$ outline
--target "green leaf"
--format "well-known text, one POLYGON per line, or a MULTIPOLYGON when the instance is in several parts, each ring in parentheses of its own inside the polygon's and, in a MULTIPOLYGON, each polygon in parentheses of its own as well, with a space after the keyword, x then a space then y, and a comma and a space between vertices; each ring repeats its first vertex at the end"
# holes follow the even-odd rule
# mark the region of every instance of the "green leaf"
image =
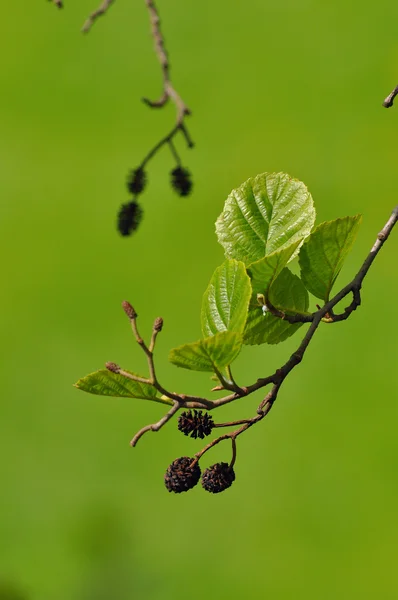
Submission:
POLYGON ((78 380, 75 387, 89 393, 103 396, 124 397, 151 400, 165 404, 173 405, 173 401, 164 397, 158 397, 156 389, 151 384, 142 383, 129 379, 119 374, 114 373, 106 369, 103 369, 90 374, 78 380))
POLYGON ((313 232, 303 245, 300 251, 299 261, 301 270, 301 277, 307 289, 315 296, 326 302, 328 301, 331 289, 354 242, 362 219, 361 214, 351 217, 340 218, 330 222, 325 222, 316 227, 313 232))
POLYGON ((171 350, 169 356, 169 360, 177 366, 198 371, 220 371, 234 361, 239 354, 242 344, 242 334, 233 332, 224 331, 211 336, 194 343, 186 344, 171 350))
MULTIPOLYGON (((249 309, 244 336, 244 344, 252 345, 265 343, 272 344, 276 344, 285 340, 296 332, 302 325, 301 323, 291 324, 284 320, 274 316, 268 312, 264 315, 261 308, 258 304, 253 296, 249 309)), ((291 314, 297 313, 306 314, 308 309, 309 303, 308 293, 300 278, 296 275, 292 274, 288 268, 284 268, 269 291, 269 301, 278 309, 291 314)))
POLYGON ((251 278, 253 297, 256 298, 257 294, 262 293, 267 300, 269 289, 290 260, 303 239, 299 238, 289 246, 274 252, 251 264, 248 268, 248 273, 251 278))
POLYGON ((234 258, 249 264, 292 243, 309 235, 314 224, 315 218, 315 211, 311 194, 303 183, 283 173, 264 173, 248 180, 238 188, 232 191, 225 202, 224 209, 216 223, 216 230, 219 241, 225 249, 225 253, 228 258, 234 258))
POLYGON ((227 260, 219 267, 215 271, 205 292, 203 297, 201 313, 202 331, 204 336, 211 336, 219 332, 226 331, 231 331, 242 333, 245 325, 248 307, 252 291, 251 286, 250 279, 246 271, 244 263, 233 260, 227 260))

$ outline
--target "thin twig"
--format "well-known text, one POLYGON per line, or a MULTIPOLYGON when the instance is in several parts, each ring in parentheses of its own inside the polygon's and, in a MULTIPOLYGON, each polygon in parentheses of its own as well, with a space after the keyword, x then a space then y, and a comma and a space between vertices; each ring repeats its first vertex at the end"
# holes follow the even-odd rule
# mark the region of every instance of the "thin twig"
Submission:
POLYGON ((213 428, 221 428, 230 427, 247 423, 251 421, 251 419, 243 419, 239 420, 221 423, 214 423, 213 428))
POLYGON ((220 386, 222 389, 232 391, 239 395, 245 395, 245 393, 235 382, 232 377, 231 371, 227 369, 228 375, 231 379, 229 381, 221 372, 221 371, 214 367, 215 374, 216 374, 220 382, 220 386))
POLYGON ((178 166, 181 166, 181 160, 179 155, 172 140, 172 138, 171 137, 168 141, 168 142, 170 149, 171 152, 178 166))
POLYGON ((236 439, 234 438, 231 439, 232 443, 232 458, 229 466, 231 470, 232 467, 233 469, 234 464, 235 464, 237 452, 236 443, 236 439))
POLYGON ((328 302, 316 312, 309 315, 302 315, 299 313, 292 315, 288 315, 278 309, 267 303, 271 313, 275 316, 286 320, 290 323, 305 323, 312 322, 321 314, 324 321, 328 323, 338 322, 347 319, 350 315, 361 303, 361 299, 360 292, 364 278, 377 255, 390 234, 392 229, 398 220, 398 205, 393 210, 389 219, 383 228, 379 233, 375 242, 364 262, 354 279, 341 290, 328 302), (351 304, 345 308, 344 313, 337 315, 333 313, 333 308, 351 292, 353 296, 351 304))
MULTIPOLYGON (((171 131, 163 138, 158 142, 155 145, 148 153, 144 158, 138 168, 144 168, 145 166, 161 148, 163 146, 166 144, 170 144, 175 136, 179 131, 183 131, 180 125, 175 125, 171 131)), ((192 141, 189 147, 193 147, 193 143, 192 141)), ((177 163, 180 164, 181 160, 177 163)))
POLYGON ((133 438, 130 443, 131 446, 134 447, 138 441, 146 432, 151 431, 157 432, 166 424, 179 409, 182 405, 176 401, 173 406, 160 420, 155 423, 146 426, 141 429, 137 433, 133 438))
POLYGON ((393 106, 393 103, 395 98, 398 94, 398 86, 396 86, 392 91, 385 99, 382 104, 384 106, 382 107, 388 108, 393 106))
POLYGON ((169 98, 175 103, 177 110, 177 125, 181 126, 185 116, 190 114, 190 111, 172 84, 170 78, 170 66, 164 40, 160 26, 160 18, 153 0, 144 0, 148 9, 151 23, 152 35, 155 45, 155 51, 158 57, 161 67, 163 79, 163 91, 161 97, 156 101, 152 101, 147 98, 142 99, 146 104, 153 108, 164 107, 169 98))
POLYGON ((104 15, 114 0, 104 0, 96 10, 92 12, 85 22, 83 26, 81 31, 84 33, 88 33, 95 22, 99 17, 104 15))
POLYGON ((298 313, 290 314, 286 313, 286 312, 279 309, 272 304, 268 298, 265 305, 269 311, 272 315, 288 322, 291 324, 302 323, 311 323, 314 317, 313 314, 298 313))
POLYGON ((145 97, 143 100, 150 108, 161 108, 165 106, 170 98, 176 107, 176 123, 172 130, 153 147, 145 157, 141 163, 140 167, 143 168, 151 159, 165 144, 169 145, 171 152, 179 166, 181 163, 180 158, 172 142, 173 139, 179 131, 183 134, 188 148, 192 148, 195 144, 190 136, 185 124, 185 117, 192 113, 180 96, 173 85, 170 78, 170 65, 164 39, 160 25, 160 18, 154 0, 144 0, 149 13, 151 27, 151 31, 154 42, 154 48, 160 64, 161 68, 163 83, 163 90, 161 96, 155 101, 149 99, 145 97))

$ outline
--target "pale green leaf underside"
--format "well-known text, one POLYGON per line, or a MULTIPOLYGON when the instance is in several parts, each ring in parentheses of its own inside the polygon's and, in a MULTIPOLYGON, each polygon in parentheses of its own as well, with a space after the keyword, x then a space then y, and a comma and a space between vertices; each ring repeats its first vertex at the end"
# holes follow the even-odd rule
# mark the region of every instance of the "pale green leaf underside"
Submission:
POLYGON ((201 371, 210 371, 221 370, 233 362, 239 354, 242 344, 242 334, 233 332, 224 331, 215 335, 190 344, 186 344, 171 350, 169 356, 169 361, 177 366, 192 370, 201 371))
POLYGON ((267 298, 269 289, 290 260, 302 241, 301 237, 285 248, 284 248, 274 252, 251 264, 248 268, 248 272, 251 279, 252 289, 254 298, 259 293, 263 294, 267 300, 267 298))
MULTIPOLYGON (((286 321, 279 318, 275 317, 269 313, 263 314, 261 306, 258 305, 254 297, 250 305, 244 335, 244 344, 252 345, 265 343, 272 344, 276 344, 285 340, 292 335, 300 328, 302 324, 290 324, 286 321)), ((288 313, 299 313, 304 314, 308 311, 309 301, 308 293, 301 280, 298 276, 292 274, 288 268, 284 268, 269 291, 269 298, 273 306, 288 313)))
POLYGON ((331 289, 354 242, 362 219, 361 214, 356 216, 337 219, 333 221, 321 223, 304 243, 300 251, 299 260, 302 279, 307 289, 315 296, 326 302, 328 301, 331 289))
POLYGON ((273 252, 309 235, 315 220, 315 211, 311 194, 303 183, 283 173, 265 173, 249 179, 238 188, 232 191, 225 202, 224 209, 216 223, 216 231, 219 241, 225 249, 225 255, 229 258, 234 258, 249 264, 273 252))
POLYGON ((248 307, 251 295, 251 284, 244 263, 232 259, 226 261, 219 267, 215 271, 203 296, 201 314, 202 332, 205 337, 210 336, 223 331, 230 331, 242 333, 245 325, 248 307))
POLYGON ((92 394, 104 396, 123 397, 149 400, 158 402, 164 404, 173 404, 172 400, 158 397, 156 389, 151 385, 134 381, 105 369, 90 374, 80 379, 74 386, 79 389, 92 394))

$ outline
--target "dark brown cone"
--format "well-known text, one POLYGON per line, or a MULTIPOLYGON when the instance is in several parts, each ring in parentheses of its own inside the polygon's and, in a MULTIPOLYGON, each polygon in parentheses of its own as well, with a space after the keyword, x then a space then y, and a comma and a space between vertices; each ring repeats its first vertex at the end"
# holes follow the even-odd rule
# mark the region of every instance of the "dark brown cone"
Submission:
POLYGON ((194 458, 186 457, 181 457, 174 460, 168 468, 164 478, 166 487, 169 492, 181 493, 189 490, 197 484, 200 478, 201 472, 200 468, 197 462, 191 467, 194 458))
POLYGON ((230 487, 235 479, 235 474, 233 468, 226 463, 222 462, 223 463, 217 463, 211 466, 203 472, 202 479, 202 487, 207 491, 214 493, 219 493, 230 487))
POLYGON ((140 205, 136 201, 132 201, 128 203, 121 205, 118 215, 117 222, 117 227, 119 231, 122 236, 128 236, 135 231, 136 231, 139 226, 143 216, 143 211, 140 205))
POLYGON ((144 169, 141 167, 130 171, 127 182, 127 187, 130 192, 134 195, 138 195, 144 190, 146 183, 147 178, 144 169))
POLYGON ((202 439, 210 434, 214 425, 212 417, 206 412, 202 415, 202 411, 194 410, 193 413, 190 409, 189 411, 184 411, 180 416, 178 420, 178 429, 187 436, 194 438, 198 438, 202 439))
POLYGON ((172 186, 177 193, 181 196, 188 196, 192 189, 193 184, 191 179, 190 172, 186 169, 179 166, 171 171, 171 182, 172 186))

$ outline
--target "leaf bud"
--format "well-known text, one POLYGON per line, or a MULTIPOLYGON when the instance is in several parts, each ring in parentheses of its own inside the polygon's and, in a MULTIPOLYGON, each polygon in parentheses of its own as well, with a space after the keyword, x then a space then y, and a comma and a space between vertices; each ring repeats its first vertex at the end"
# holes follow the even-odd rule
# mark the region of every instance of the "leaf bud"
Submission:
POLYGON ((120 366, 113 362, 107 362, 105 365, 108 370, 114 373, 119 373, 120 369, 120 366))
POLYGON ((129 319, 135 319, 137 316, 137 314, 135 310, 131 304, 127 301, 123 301, 122 303, 122 307, 129 319))
POLYGON ((155 319, 153 327, 154 331, 160 332, 162 330, 163 326, 163 318, 161 317, 159 317, 155 319))

